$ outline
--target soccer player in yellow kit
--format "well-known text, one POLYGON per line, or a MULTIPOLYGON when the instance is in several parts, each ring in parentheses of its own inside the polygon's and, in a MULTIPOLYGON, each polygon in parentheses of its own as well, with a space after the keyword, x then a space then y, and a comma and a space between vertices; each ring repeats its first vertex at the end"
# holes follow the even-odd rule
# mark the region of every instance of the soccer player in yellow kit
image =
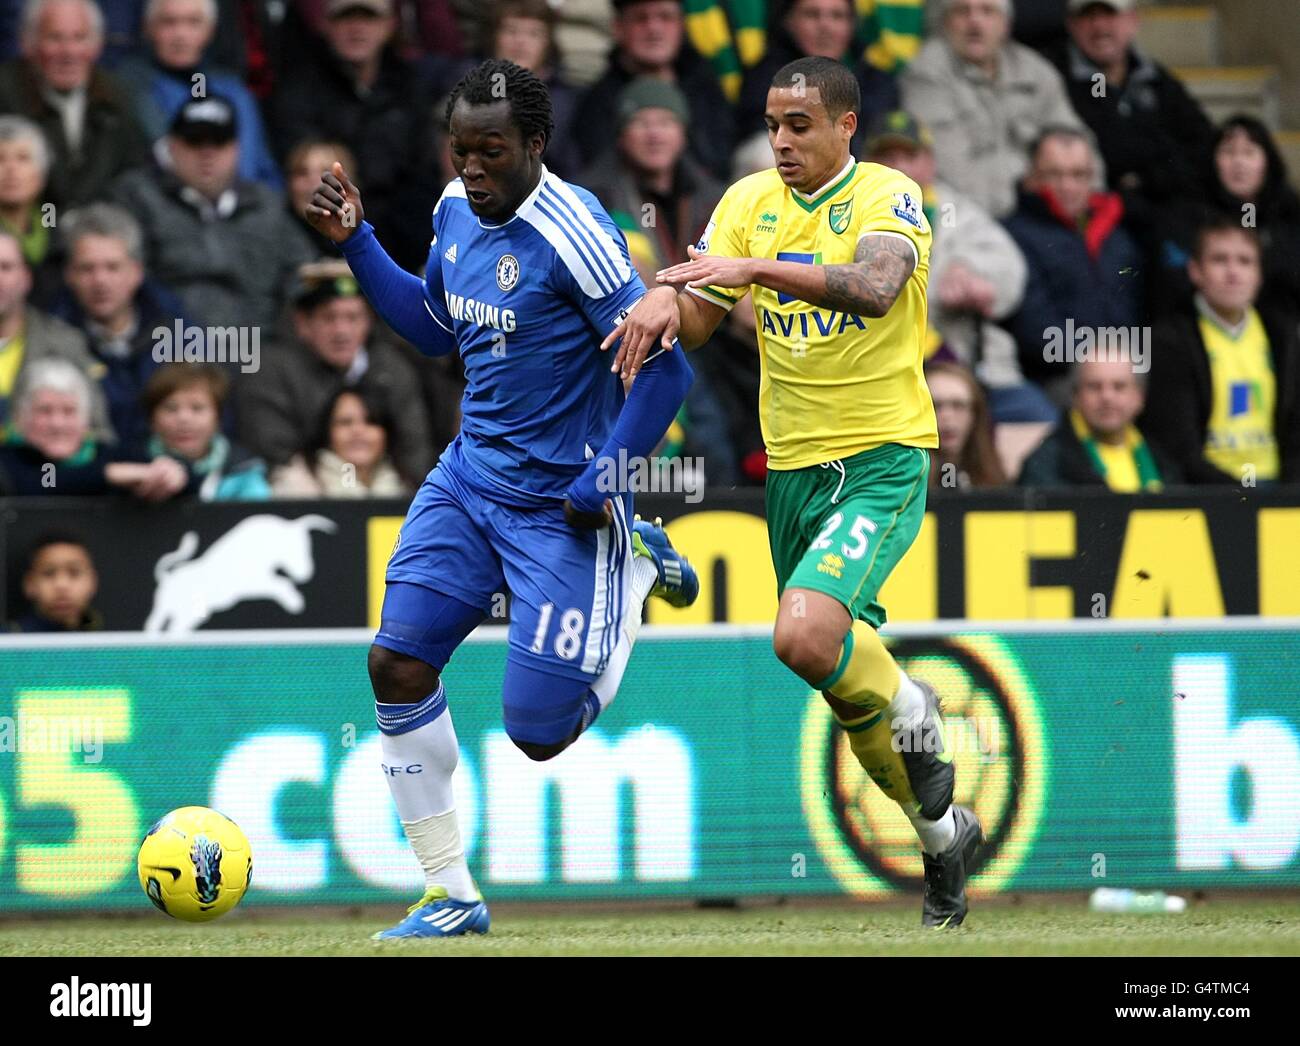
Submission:
POLYGON ((605 348, 622 339, 614 367, 631 377, 648 354, 678 338, 685 348, 699 347, 746 292, 752 295, 762 359, 761 422, 769 458, 766 497, 769 538, 780 598, 773 648, 784 664, 823 693, 867 774, 905 811, 921 838, 925 876, 923 924, 936 927, 956 926, 966 917, 966 867, 983 839, 974 811, 953 804, 954 766, 944 740, 938 697, 929 686, 906 676, 876 633, 887 618, 876 597, 884 581, 914 540, 924 515, 930 449, 938 445, 935 415, 922 370, 930 232, 917 183, 893 169, 854 161, 849 152, 859 105, 857 81, 843 65, 825 58, 802 58, 783 67, 772 80, 764 114, 777 167, 737 181, 725 194, 688 262, 660 271, 658 282, 608 338, 605 348))

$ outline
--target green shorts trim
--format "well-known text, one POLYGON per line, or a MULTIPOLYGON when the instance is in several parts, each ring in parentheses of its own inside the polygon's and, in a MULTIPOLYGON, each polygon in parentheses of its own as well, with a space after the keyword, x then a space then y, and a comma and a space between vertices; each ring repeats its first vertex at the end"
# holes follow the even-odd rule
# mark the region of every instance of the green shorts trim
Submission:
POLYGON ((815 590, 836 599, 855 617, 879 629, 887 620, 885 608, 876 602, 881 586, 918 535, 924 516, 930 457, 926 449, 887 444, 842 460, 796 470, 767 472, 766 507, 769 542, 780 595, 788 587, 815 590))

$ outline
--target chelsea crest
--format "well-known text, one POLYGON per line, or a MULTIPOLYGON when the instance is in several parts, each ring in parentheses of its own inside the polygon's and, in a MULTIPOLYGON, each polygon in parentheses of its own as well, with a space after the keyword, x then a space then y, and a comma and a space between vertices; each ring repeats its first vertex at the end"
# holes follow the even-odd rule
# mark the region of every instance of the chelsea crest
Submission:
POLYGON ((499 259, 496 269, 496 281, 501 291, 509 291, 516 285, 520 272, 519 262, 512 254, 506 254, 499 259))

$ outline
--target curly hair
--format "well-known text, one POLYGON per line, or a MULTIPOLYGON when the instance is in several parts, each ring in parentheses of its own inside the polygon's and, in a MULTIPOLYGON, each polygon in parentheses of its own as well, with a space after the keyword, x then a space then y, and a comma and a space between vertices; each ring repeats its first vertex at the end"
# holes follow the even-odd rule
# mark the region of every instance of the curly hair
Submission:
POLYGON ((448 125, 456 102, 463 99, 468 105, 488 105, 504 99, 508 101, 512 120, 524 141, 540 134, 548 144, 554 132, 552 107, 549 93, 544 83, 529 71, 507 60, 494 58, 484 61, 464 76, 452 91, 446 105, 445 120, 448 125))

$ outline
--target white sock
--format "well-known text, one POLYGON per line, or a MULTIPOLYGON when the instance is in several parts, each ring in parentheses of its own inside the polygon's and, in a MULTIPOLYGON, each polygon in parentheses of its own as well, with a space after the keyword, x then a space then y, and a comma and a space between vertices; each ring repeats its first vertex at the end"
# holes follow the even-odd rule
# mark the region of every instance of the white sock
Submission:
POLYGON ((619 638, 610 657, 605 671, 591 683, 591 690, 596 696, 603 711, 615 697, 628 663, 631 651, 643 622, 644 606, 651 590, 658 581, 658 574, 653 562, 643 557, 636 556, 632 559, 629 597, 619 638))
POLYGON ((955 819, 951 803, 943 816, 937 820, 927 820, 917 815, 907 815, 921 840, 923 850, 933 856, 937 856, 951 847, 955 839, 956 833, 955 819))
POLYGON ((926 711, 926 701, 924 693, 917 684, 913 681, 900 668, 900 681, 898 691, 884 711, 884 716, 891 724, 894 731, 918 724, 926 711))
POLYGON ((453 898, 474 899, 479 896, 464 857, 458 829, 451 778, 459 762, 458 743, 441 681, 436 691, 418 703, 403 705, 376 703, 377 720, 380 727, 383 770, 408 839, 424 871, 427 886, 442 885, 453 898))

